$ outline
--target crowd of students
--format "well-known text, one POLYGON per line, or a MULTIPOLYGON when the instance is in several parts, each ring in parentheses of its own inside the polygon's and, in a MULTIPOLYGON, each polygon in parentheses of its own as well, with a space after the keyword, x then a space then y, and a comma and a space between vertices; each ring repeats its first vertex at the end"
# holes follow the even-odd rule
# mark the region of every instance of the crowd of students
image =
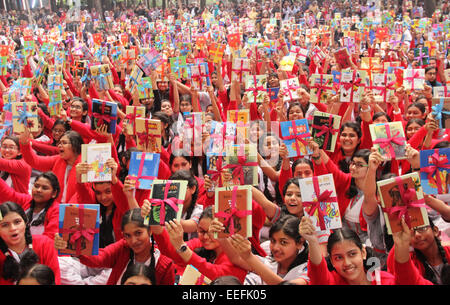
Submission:
MULTIPOLYGON (((1 77, 0 87, 4 95, 19 77, 32 78, 32 91, 23 98, 25 102, 38 102, 39 131, 16 133, 6 125, 6 101, 2 101, 2 123, 0 149, 0 283, 24 285, 176 285, 188 265, 192 265, 213 284, 266 285, 296 284, 301 285, 437 285, 450 283, 450 232, 449 196, 424 194, 430 225, 412 229, 402 219, 402 231, 389 236, 374 182, 420 170, 418 158, 420 150, 450 147, 449 129, 441 128, 432 113, 431 104, 434 86, 449 86, 450 81, 443 71, 450 68, 449 1, 442 1, 424 29, 411 25, 425 16, 421 5, 411 5, 411 1, 338 1, 320 1, 284 1, 280 7, 279 2, 219 2, 200 11, 195 5, 177 9, 149 9, 142 5, 105 12, 103 21, 95 10, 82 10, 72 34, 53 42, 57 48, 66 52, 66 65, 63 69, 63 109, 59 116, 49 116, 49 87, 45 78, 40 84, 34 74, 45 35, 57 28, 61 35, 68 31, 65 11, 35 13, 33 25, 22 13, 4 12, 0 34, 2 45, 14 45, 7 61, 12 62, 24 47, 24 28, 33 30, 35 50, 27 57, 27 64, 9 65, 1 77), (205 112, 205 121, 227 121, 227 110, 250 109, 249 136, 247 142, 258 143, 258 184, 252 187, 252 237, 245 238, 238 234, 225 238, 214 238, 224 227, 214 214, 214 192, 210 191, 214 181, 207 173, 205 154, 194 156, 175 151, 185 113, 205 112), (179 78, 168 68, 165 79, 154 70, 150 76, 153 84, 153 97, 140 100, 138 92, 126 89, 132 66, 114 61, 110 49, 100 62, 110 66, 115 87, 102 91, 94 80, 81 80, 69 67, 82 56, 67 37, 73 37, 78 43, 94 50, 93 33, 102 33, 104 38, 128 32, 128 47, 144 48, 157 46, 155 39, 161 30, 148 25, 173 20, 173 27, 165 27, 167 35, 189 37, 189 27, 198 28, 198 34, 207 38, 206 45, 197 45, 194 37, 187 53, 188 62, 204 58, 208 63, 211 85, 201 91, 193 89, 190 78, 179 78), (401 44, 386 51, 378 40, 364 39, 351 57, 351 70, 360 70, 362 56, 379 57, 382 62, 399 61, 403 69, 419 67, 412 50, 430 40, 436 43, 436 53, 425 67, 425 90, 408 90, 399 85, 387 103, 377 102, 369 87, 359 103, 341 103, 338 92, 321 103, 310 103, 310 77, 313 73, 330 74, 343 71, 332 54, 341 47, 344 30, 362 31, 367 27, 391 27, 395 19, 403 24, 401 44), (147 117, 162 121, 162 143, 158 179, 183 180, 188 182, 181 220, 170 220, 163 226, 148 226, 143 219, 152 210, 148 190, 137 189, 133 178, 128 175, 131 153, 138 150, 135 137, 124 133, 125 109, 126 105, 145 106, 147 117), (244 82, 231 81, 233 53, 229 44, 220 63, 208 62, 208 44, 214 40, 226 43, 228 28, 239 25, 239 17, 254 21, 254 32, 243 31, 241 45, 251 60, 250 75, 268 75, 268 88, 279 88, 281 80, 294 77, 299 79, 298 98, 284 103, 282 91, 273 101, 268 96, 259 106, 247 99, 244 82), (59 233, 59 203, 99 204, 100 208, 99 255, 58 256, 58 250, 68 246, 59 233), (312 154, 304 157, 289 158, 286 145, 280 137, 279 122, 310 118, 316 110, 342 116, 334 153, 324 151, 312 139, 307 142, 312 154), (305 214, 300 191, 299 179, 333 173, 343 228, 318 232, 305 214), (407 143, 406 160, 385 161, 373 146, 368 125, 393 121, 402 121, 407 143), (81 160, 81 146, 88 143, 111 143, 112 157, 105 163, 112 171, 112 180, 107 182, 83 183, 81 177, 90 167, 81 160), (119 106, 116 134, 109 134, 101 129, 91 130, 93 98, 116 102, 119 106), (291 72, 280 71, 280 61, 294 45, 311 50, 319 44, 326 56, 321 60, 297 60, 291 72), (303 29, 326 27, 331 36, 328 44, 308 41, 305 32, 283 27, 286 22, 301 24, 303 29), (279 47, 271 54, 260 52, 257 57, 248 46, 249 38, 276 41, 279 47), (377 11, 384 15, 383 23, 360 27, 351 22, 345 29, 343 18, 375 16, 377 11), (380 267, 373 272, 367 262, 372 257, 378 258, 380 267), (437 37, 432 35, 432 24, 446 25, 437 37), (264 122, 273 128, 264 130, 256 123, 264 122), (273 32, 266 27, 276 18, 273 32), (130 32, 130 25, 138 25, 136 32, 130 32)), ((169 58, 179 56, 181 51, 175 44, 168 42, 158 49, 169 58)), ((202 139, 204 147, 208 146, 210 135, 203 129, 202 139)), ((55 62, 54 54, 45 57, 50 64, 55 62)))

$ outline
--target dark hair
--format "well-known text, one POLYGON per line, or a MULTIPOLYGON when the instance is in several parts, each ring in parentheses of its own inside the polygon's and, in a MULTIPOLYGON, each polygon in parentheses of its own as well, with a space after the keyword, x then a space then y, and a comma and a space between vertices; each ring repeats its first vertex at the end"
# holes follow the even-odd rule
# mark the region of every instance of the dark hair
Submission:
POLYGON ((19 282, 23 279, 30 278, 34 278, 41 285, 56 285, 55 280, 55 276, 54 272, 51 268, 46 265, 40 264, 36 264, 29 268, 28 269, 23 271, 17 281, 17 285, 19 285, 19 282))
POLYGON ((419 109, 422 113, 423 114, 425 113, 426 109, 425 110, 425 105, 419 102, 415 102, 413 103, 409 105, 408 104, 407 110, 412 107, 415 107, 419 109))
POLYGON ((389 115, 384 112, 380 112, 382 111, 378 112, 377 112, 373 115, 372 120, 373 121, 375 121, 377 118, 385 116, 389 123, 390 121, 391 123, 391 117, 390 119, 389 115))
POLYGON ((53 190, 56 194, 54 198, 50 198, 50 199, 46 204, 42 213, 38 217, 34 222, 33 219, 33 215, 35 207, 35 201, 33 198, 30 203, 30 207, 27 214, 28 221, 30 226, 38 226, 44 223, 46 214, 48 210, 52 205, 56 199, 59 195, 61 191, 59 181, 56 175, 52 172, 48 171, 40 174, 35 178, 35 183, 42 178, 47 179, 50 183, 53 190))
POLYGON ((71 130, 66 132, 65 132, 63 136, 67 136, 72 146, 72 149, 75 154, 79 155, 81 154, 81 150, 82 144, 84 144, 83 138, 81 136, 78 132, 71 130))
POLYGON ((163 124, 167 124, 166 128, 165 129, 164 128, 167 139, 162 138, 162 143, 163 147, 167 148, 172 139, 170 137, 171 133, 171 129, 173 122, 172 118, 164 112, 160 111, 158 111, 152 114, 152 118, 159 119, 163 124))
POLYGON ((416 123, 420 125, 420 126, 424 126, 425 125, 425 121, 423 119, 417 118, 413 118, 409 120, 408 121, 405 126, 405 132, 406 130, 409 126, 410 125, 414 123, 416 123))
MULTIPOLYGON (((302 237, 299 233, 298 229, 300 222, 300 218, 296 217, 292 215, 284 215, 276 222, 272 225, 269 231, 269 238, 272 238, 273 234, 280 231, 294 240, 296 244, 300 243, 302 237)), ((308 258, 308 247, 307 243, 303 243, 305 249, 299 253, 291 264, 288 268, 288 271, 295 267, 302 264, 307 262, 308 258)))
MULTIPOLYGON (((448 261, 446 257, 446 252, 441 243, 440 239, 436 236, 434 237, 438 250, 439 254, 443 262, 443 267, 440 275, 443 285, 450 285, 450 266, 448 261)), ((413 249, 416 256, 422 264, 425 270, 424 278, 430 281, 434 284, 437 284, 437 279, 435 274, 427 260, 424 254, 418 249, 413 249)), ((434 230, 435 226, 431 218, 429 216, 429 222, 432 229, 434 230)))
POLYGON ((136 148, 138 147, 131 147, 126 150, 127 151, 122 151, 119 155, 120 169, 119 178, 122 183, 124 183, 126 176, 127 178, 128 172, 129 170, 127 166, 127 162, 130 161, 132 152, 138 152, 140 151, 136 148))
POLYGON ((438 143, 432 148, 450 148, 450 142, 448 141, 442 141, 438 143))
POLYGON ((242 285, 241 281, 235 276, 229 275, 224 275, 226 276, 221 276, 212 281, 209 285, 242 285))
POLYGON ((1 143, 2 145, 5 140, 10 140, 14 142, 17 147, 17 148, 19 152, 18 156, 14 159, 18 159, 17 160, 22 158, 22 155, 20 153, 20 145, 19 138, 17 136, 10 134, 12 135, 5 136, 3 139, 2 138, 0 143, 1 143))
MULTIPOLYGON (((206 259, 206 261, 211 262, 215 260, 217 256, 215 251, 213 250, 208 250, 203 247, 200 247, 193 250, 193 252, 194 252, 201 257, 206 259)), ((199 221, 205 218, 210 219, 214 219, 213 211, 213 207, 211 206, 207 206, 202 212, 199 218, 199 221)))
POLYGON ((291 178, 287 180, 283 188, 283 196, 285 196, 287 189, 290 186, 288 185, 294 184, 300 188, 299 182, 299 178, 291 178))
POLYGON ((197 199, 199 190, 198 183, 198 182, 194 175, 189 171, 187 170, 178 170, 169 177, 169 180, 183 180, 188 181, 187 187, 189 188, 196 187, 196 189, 193 195, 192 194, 191 204, 188 208, 186 212, 186 219, 190 218, 191 215, 196 204, 197 199))
MULTIPOLYGON (((75 96, 75 97, 72 98, 72 102, 78 102, 82 103, 82 113, 86 111, 88 111, 89 107, 88 103, 83 99, 80 97, 75 96)), ((82 123, 86 123, 86 119, 88 115, 88 112, 86 115, 82 115, 81 121, 82 123)))
MULTIPOLYGON (((366 162, 367 164, 369 161, 369 157, 371 153, 372 152, 368 149, 358 149, 353 155, 351 159, 353 161, 355 157, 358 157, 364 159, 366 162)), ((350 186, 346 194, 349 197, 347 198, 352 198, 357 195, 358 191, 358 189, 355 182, 355 180, 352 176, 350 186)))
POLYGON ((24 252, 22 252, 21 257, 20 264, 15 260, 9 252, 8 247, 4 240, 0 236, 0 249, 6 257, 6 258, 3 264, 2 277, 7 280, 15 281, 19 278, 21 271, 27 269, 35 264, 39 261, 39 258, 32 248, 32 235, 30 231, 30 227, 28 224, 27 217, 22 207, 16 203, 8 201, 0 205, 0 211, 3 218, 10 212, 14 212, 20 215, 24 221, 26 227, 25 230, 25 238, 26 246, 24 252))
POLYGON ((300 102, 296 101, 291 103, 290 104, 287 110, 287 118, 288 122, 290 120, 289 117, 289 113, 290 109, 291 109, 296 106, 297 106, 302 110, 302 114, 303 112, 300 102))
POLYGON ((425 68, 425 75, 428 71, 432 70, 436 70, 437 72, 437 68, 434 66, 428 66, 426 67, 425 68))
MULTIPOLYGON (((362 132, 361 127, 358 123, 350 121, 349 121, 342 123, 340 130, 339 129, 339 134, 340 136, 345 128, 349 128, 353 129, 356 133, 358 137, 360 140, 362 136, 362 132)), ((341 160, 338 163, 340 170, 346 173, 349 173, 349 164, 347 163, 345 158, 341 160)), ((359 150, 360 142, 355 148, 354 153, 359 150)))
POLYGON ((124 285, 127 279, 134 276, 141 276, 145 277, 149 279, 152 285, 153 285, 152 277, 153 278, 155 278, 154 269, 153 270, 148 266, 147 266, 143 263, 135 262, 137 263, 129 264, 127 267, 122 277, 121 281, 121 285, 124 285))
POLYGON ((307 164, 311 169, 314 173, 314 167, 313 162, 309 159, 303 158, 299 158, 294 161, 291 167, 292 172, 292 176, 293 175, 297 166, 297 165, 302 164, 307 164))
MULTIPOLYGON (((151 229, 146 225, 144 223, 144 219, 141 214, 141 210, 142 209, 138 208, 128 210, 122 217, 121 228, 123 232, 125 225, 133 222, 135 224, 139 227, 147 230, 151 229)), ((152 284, 155 285, 157 284, 156 281, 155 271, 156 261, 154 254, 154 245, 155 243, 153 238, 151 238, 151 246, 150 255, 151 259, 149 269, 150 267, 152 276, 150 279, 152 284)), ((134 253, 130 248, 130 259, 127 268, 133 263, 134 259, 134 253)))

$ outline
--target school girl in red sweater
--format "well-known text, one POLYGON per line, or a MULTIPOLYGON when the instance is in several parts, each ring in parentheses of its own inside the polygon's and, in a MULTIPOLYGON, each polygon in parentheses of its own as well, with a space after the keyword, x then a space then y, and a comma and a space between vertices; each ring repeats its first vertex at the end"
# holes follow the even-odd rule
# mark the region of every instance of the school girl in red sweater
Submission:
POLYGON ((31 174, 31 167, 27 163, 22 157, 20 149, 20 144, 18 138, 15 136, 11 135, 3 138, 1 142, 0 149, 0 155, 1 153, 0 162, 0 178, 5 181, 6 181, 8 185, 18 192, 23 193, 28 193, 28 187, 31 174))
POLYGON ((17 204, 13 202, 7 202, 0 205, 0 212, 2 216, 0 223, 0 284, 12 285, 17 281, 20 275, 21 271, 26 269, 37 263, 46 265, 52 269, 55 275, 55 283, 60 285, 60 272, 57 253, 53 245, 53 240, 43 235, 32 236, 29 228, 26 224, 28 219, 23 209, 17 204))

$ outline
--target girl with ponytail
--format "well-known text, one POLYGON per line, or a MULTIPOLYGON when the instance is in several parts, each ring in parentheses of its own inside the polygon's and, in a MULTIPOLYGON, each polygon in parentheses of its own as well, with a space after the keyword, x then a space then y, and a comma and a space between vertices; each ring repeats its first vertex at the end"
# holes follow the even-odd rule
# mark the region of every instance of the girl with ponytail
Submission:
POLYGON ((22 272, 28 269, 37 263, 46 265, 52 269, 55 275, 55 283, 60 285, 60 271, 58 261, 57 253, 52 244, 52 240, 45 236, 41 235, 32 236, 25 212, 19 204, 9 201, 0 205, 1 220, 0 221, 0 284, 14 284, 19 278, 22 272))
POLYGON ((1 203, 5 201, 13 201, 20 205, 25 211, 30 227, 30 231, 32 235, 42 234, 52 239, 58 230, 59 208, 59 204, 56 200, 60 192, 60 187, 58 179, 52 172, 45 172, 37 176, 32 188, 32 192, 31 195, 18 192, 11 188, 2 180, 0 180, 0 192, 2 195, 1 203))
MULTIPOLYGON (((123 276, 128 267, 135 263, 144 263, 149 266, 153 274, 150 279, 153 285, 173 285, 175 280, 175 272, 174 265, 171 259, 161 254, 155 246, 150 227, 144 224, 144 219, 141 215, 141 210, 138 208, 127 211, 123 216, 121 226, 124 238, 99 250, 99 254, 95 256, 86 256, 82 255, 79 257, 81 263, 87 266, 95 268, 113 268, 107 281, 107 285, 120 285, 123 276)), ((60 249, 65 249, 68 245, 57 233, 55 236, 55 248, 60 249)))

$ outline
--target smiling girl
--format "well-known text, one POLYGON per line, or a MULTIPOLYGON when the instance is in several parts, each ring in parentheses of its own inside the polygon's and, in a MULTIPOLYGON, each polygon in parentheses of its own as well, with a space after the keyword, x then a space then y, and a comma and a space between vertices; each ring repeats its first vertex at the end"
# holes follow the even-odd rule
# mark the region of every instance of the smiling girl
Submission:
POLYGON ((19 141, 16 136, 7 136, 2 139, 0 149, 0 175, 1 179, 5 181, 7 185, 11 187, 15 190, 21 193, 28 193, 28 185, 30 178, 32 169, 22 157, 19 141))

